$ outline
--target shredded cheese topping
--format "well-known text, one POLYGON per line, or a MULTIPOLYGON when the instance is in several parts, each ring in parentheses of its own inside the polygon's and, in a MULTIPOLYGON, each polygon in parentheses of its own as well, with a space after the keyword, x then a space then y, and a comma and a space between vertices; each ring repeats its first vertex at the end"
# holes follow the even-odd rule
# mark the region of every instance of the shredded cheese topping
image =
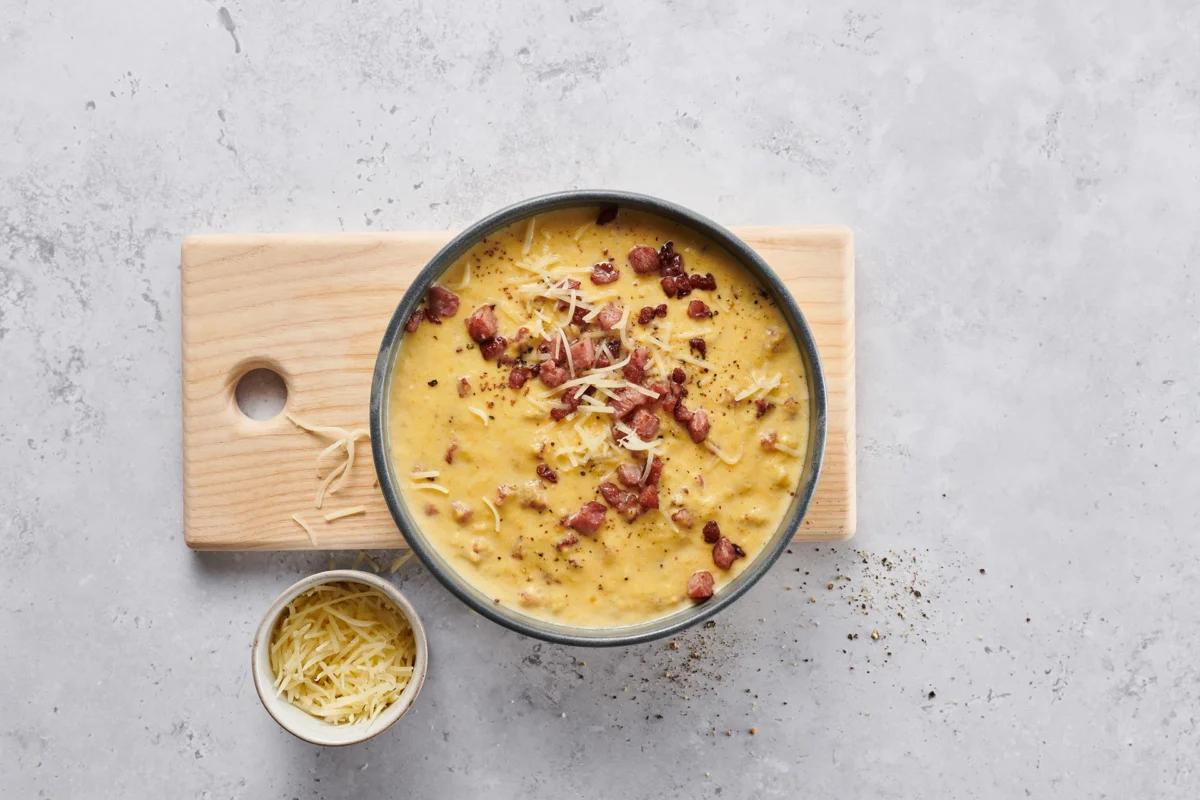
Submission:
POLYGON ((290 516, 304 531, 313 547, 317 547, 318 546, 315 534, 309 525, 304 522, 297 513, 290 516))
POLYGON ((416 642, 409 622, 394 604, 379 591, 355 583, 343 582, 315 586, 288 603, 270 636, 269 659, 277 694, 310 715, 336 725, 370 722, 400 697, 412 676, 416 658, 416 642))
POLYGON ((324 521, 331 522, 347 517, 361 514, 365 514, 365 506, 360 505, 334 511, 324 514, 324 521))
POLYGON ((413 483, 409 485, 414 489, 434 491, 448 495, 449 493, 449 489, 442 485, 437 483, 427 482, 429 483, 413 483))
POLYGON ((490 417, 485 411, 477 407, 472 406, 468 406, 469 411, 479 417, 482 421, 485 427, 490 425, 490 417))
POLYGON ((494 504, 488 497, 485 496, 481 498, 487 507, 489 508, 493 515, 494 519, 494 530, 498 533, 501 529, 501 517, 497 508, 494 504))
POLYGON ((763 399, 781 384, 782 375, 776 373, 768 378, 759 372, 753 372, 751 376, 752 382, 748 387, 734 394, 734 400, 739 402, 747 398, 763 399))

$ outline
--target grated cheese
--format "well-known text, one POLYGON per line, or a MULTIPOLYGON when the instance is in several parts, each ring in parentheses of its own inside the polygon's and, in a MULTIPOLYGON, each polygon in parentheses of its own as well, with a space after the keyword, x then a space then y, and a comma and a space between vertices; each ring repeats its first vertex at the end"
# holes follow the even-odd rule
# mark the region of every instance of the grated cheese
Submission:
POLYGON ((323 518, 327 523, 335 521, 343 518, 360 514, 365 514, 365 507, 360 505, 326 513, 323 518))
POLYGON ((704 442, 705 447, 711 452, 715 454, 720 460, 727 464, 732 465, 737 464, 741 459, 745 448, 740 448, 736 456, 731 456, 722 451, 711 439, 704 442))
POLYGON ((756 371, 751 374, 752 382, 747 388, 734 394, 734 400, 739 402, 752 396, 758 399, 764 398, 780 385, 782 376, 778 373, 768 378, 761 373, 756 371))
POLYGON ((440 470, 428 470, 424 471, 415 471, 410 474, 411 479, 428 479, 437 478, 440 474, 440 470))
POLYGON ((445 486, 435 483, 410 483, 411 488, 418 490, 425 490, 434 491, 448 495, 449 491, 445 486))
POLYGON ((314 587, 289 602, 272 632, 269 647, 269 660, 277 693, 300 710, 334 725, 370 722, 399 698, 411 679, 416 659, 416 645, 410 624, 396 606, 380 592, 355 583, 339 582, 314 587))
POLYGON ((471 269, 471 265, 469 261, 467 261, 464 266, 463 275, 459 282, 455 284, 450 284, 449 288, 460 291, 468 287, 472 276, 471 269))
POLYGON ((501 518, 498 509, 490 499, 485 496, 481 498, 490 510, 494 518, 494 528, 496 532, 499 532, 501 528, 501 518))
POLYGON ((528 256, 532 247, 535 234, 536 221, 536 217, 531 217, 528 222, 522 248, 522 254, 528 256))
POLYGON ((490 426, 490 419, 486 412, 474 406, 468 406, 468 410, 472 413, 476 415, 482 420, 485 427, 490 426))
POLYGON ((413 556, 413 552, 410 552, 404 555, 396 557, 391 563, 389 567, 389 574, 394 574, 400 570, 413 556))

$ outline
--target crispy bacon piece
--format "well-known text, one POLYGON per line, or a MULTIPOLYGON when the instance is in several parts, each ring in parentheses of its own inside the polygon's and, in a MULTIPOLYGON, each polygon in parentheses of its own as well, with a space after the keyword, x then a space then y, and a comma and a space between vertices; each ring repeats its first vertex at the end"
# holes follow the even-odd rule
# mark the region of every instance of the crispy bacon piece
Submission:
POLYGON ((518 328, 516 333, 513 339, 513 343, 517 345, 521 345, 530 338, 530 330, 526 327, 523 326, 518 328))
POLYGON ((688 431, 691 438, 695 443, 701 443, 707 438, 711 425, 706 413, 702 410, 695 410, 687 422, 688 431))
POLYGON ((556 388, 567 380, 569 376, 568 370, 564 367, 558 365, 552 361, 546 361, 541 364, 538 375, 543 384, 549 388, 556 388))
POLYGON ((690 284, 685 276, 672 274, 668 274, 663 277, 660 282, 662 288, 667 297, 672 298, 682 298, 690 294, 691 290, 690 284))
POLYGON ((638 324, 645 326, 649 324, 654 319, 655 315, 654 307, 647 306, 640 309, 638 313, 637 320, 638 324))
POLYGON ((672 370, 670 377, 671 382, 678 384, 682 384, 686 382, 686 373, 681 367, 677 367, 672 370))
POLYGON ((744 551, 727 538, 722 536, 718 540, 714 545, 712 551, 714 564, 723 569, 729 569, 735 560, 745 555, 744 551))
POLYGON ((646 368, 650 360, 650 353, 648 349, 644 347, 637 347, 631 354, 630 359, 623 369, 623 374, 626 380, 631 382, 640 384, 644 380, 646 368))
POLYGON ((716 283, 715 278, 712 273, 707 273, 703 275, 694 273, 689 276, 689 282, 692 288, 711 291, 716 289, 716 283))
POLYGON ((538 464, 535 471, 538 476, 550 483, 557 483, 558 479, 557 473, 547 465, 543 463, 544 464, 538 464))
POLYGON ((469 336, 477 343, 482 343, 496 336, 498 329, 498 323, 493 305, 484 305, 473 311, 465 321, 469 336))
POLYGON ((668 306, 665 304, 661 304, 656 306, 654 310, 655 316, 661 318, 665 318, 668 314, 668 306))
POLYGON ((644 485, 656 486, 659 484, 664 465, 662 458, 655 458, 651 465, 650 470, 644 485))
POLYGON ((603 524, 607 510, 603 504, 593 501, 589 501, 584 503, 580 510, 564 519, 563 524, 581 533, 588 534, 594 534, 603 524))
POLYGON ((579 539, 576 533, 572 532, 567 534, 556 542, 555 545, 556 550, 561 551, 578 543, 579 539))
POLYGON ((637 246, 630 250, 627 257, 630 265, 637 274, 646 274, 658 271, 661 263, 660 254, 650 247, 646 246, 637 246))
POLYGON ((703 537, 705 542, 711 544, 715 544, 721 537, 719 525, 715 520, 709 520, 703 527, 703 537))
POLYGON ((690 599, 699 602, 704 602, 713 596, 714 592, 714 577, 708 570, 700 570, 693 573, 689 578, 687 584, 687 594, 690 599))
POLYGON ((681 397, 674 406, 673 411, 674 418, 679 422, 685 425, 691 422, 694 412, 686 408, 681 397))
POLYGON ((775 404, 770 402, 765 399, 759 399, 755 401, 756 411, 756 418, 761 418, 775 408, 775 404))
POLYGON ((575 386, 563 393, 559 400, 561 406, 552 408, 550 414, 552 419, 559 421, 575 411, 581 404, 585 389, 583 386, 575 386))
POLYGON ((631 491, 623 490, 609 482, 604 482, 599 485, 598 490, 606 502, 621 514, 626 520, 631 521, 637 517, 642 511, 637 494, 631 491))
POLYGON ((609 399, 608 405, 613 408, 615 418, 622 419, 633 410, 653 401, 653 399, 631 387, 626 387, 615 390, 614 397, 609 399))
POLYGON ((603 285, 615 282, 620 277, 620 273, 616 266, 609 261, 596 263, 592 268, 590 279, 594 284, 603 285))
POLYGON ((455 454, 458 448, 458 444, 457 441, 452 441, 445 453, 444 459, 447 464, 453 464, 455 454))
POLYGON ((572 316, 571 323, 581 329, 587 327, 587 323, 585 318, 590 312, 586 309, 582 307, 576 307, 572 316))
POLYGON ((684 272, 684 262, 682 254, 675 251, 673 241, 667 241, 660 249, 658 255, 662 271, 664 275, 682 275, 684 272))
POLYGON ((412 333, 416 331, 421 323, 425 318, 425 311, 423 308, 419 308, 414 310, 406 322, 405 329, 408 333, 412 333))
POLYGON ((626 487, 636 487, 640 485, 641 479, 641 470, 634 464, 625 463, 620 465, 617 470, 617 477, 619 482, 626 487))
POLYGON ((687 313, 690 318, 697 319, 702 319, 712 317, 713 313, 709 307, 702 300, 690 300, 687 310, 687 313))
MULTIPOLYGON (((687 389, 680 383, 674 380, 674 375, 672 380, 667 386, 664 391, 660 391, 659 403, 663 409, 677 418, 676 411, 680 407, 682 399, 687 395, 687 389)), ((659 391, 656 383, 654 390, 659 391)))
POLYGON ((521 389, 531 376, 531 372, 528 368, 521 366, 515 366, 509 374, 508 382, 508 386, 513 389, 521 389))
POLYGON ((694 523, 694 518, 691 512, 686 508, 679 508, 672 512, 670 516, 671 520, 681 528, 690 529, 694 523))
POLYGON ((507 346, 507 340, 502 336, 496 336, 479 344, 481 354, 485 360, 495 360, 503 354, 507 346))
POLYGON ((697 354, 699 358, 704 359, 707 357, 707 345, 704 339, 699 337, 689 339, 689 349, 697 354))
POLYGON ((638 495, 638 502, 642 508, 646 509, 659 507, 659 498, 657 486, 647 485, 642 488, 638 495))
POLYGON ((470 505, 464 502, 455 500, 451 504, 452 514, 456 522, 460 524, 465 524, 473 518, 474 512, 470 505))
POLYGON ((467 377, 459 377, 457 383, 457 393, 460 398, 464 398, 471 393, 471 387, 467 377))
POLYGON ((630 425, 641 440, 645 441, 649 441, 657 435, 660 427, 660 422, 658 416, 653 412, 642 407, 635 410, 631 418, 630 425))
POLYGON ((766 451, 773 451, 778 440, 778 433, 774 431, 770 431, 760 436, 760 447, 766 451))
POLYGON ((570 351, 571 361, 574 366, 576 374, 592 368, 594 366, 596 359, 595 347, 591 339, 581 338, 572 343, 570 347, 570 351))
POLYGON ((425 316, 430 322, 440 323, 443 318, 453 317, 459 309, 460 299, 455 293, 441 286, 434 286, 429 289, 426 298, 427 307, 425 316))
POLYGON ((606 331, 611 330, 619 323, 623 314, 623 308, 610 302, 602 307, 595 320, 597 324, 601 329, 606 331))

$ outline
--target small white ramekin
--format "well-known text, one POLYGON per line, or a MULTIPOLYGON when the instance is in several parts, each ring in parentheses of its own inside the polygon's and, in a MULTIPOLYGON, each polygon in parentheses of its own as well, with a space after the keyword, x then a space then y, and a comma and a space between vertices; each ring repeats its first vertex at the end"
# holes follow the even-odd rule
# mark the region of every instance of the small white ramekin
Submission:
POLYGON ((331 570, 318 573, 296 582, 279 595, 265 614, 256 632, 251 649, 251 667, 255 688, 265 709, 280 726, 297 737, 312 744, 327 746, 344 746, 369 740, 386 730, 404 715, 413 704, 425 680, 428 661, 428 646, 425 631, 415 610, 403 594, 389 582, 373 574, 355 570, 331 570), (276 623, 287 604, 300 594, 315 586, 333 582, 356 582, 377 589, 390 599, 409 621, 415 639, 416 657, 410 681, 397 700, 372 721, 347 725, 333 725, 310 715, 290 703, 276 692, 269 660, 270 637, 276 623))

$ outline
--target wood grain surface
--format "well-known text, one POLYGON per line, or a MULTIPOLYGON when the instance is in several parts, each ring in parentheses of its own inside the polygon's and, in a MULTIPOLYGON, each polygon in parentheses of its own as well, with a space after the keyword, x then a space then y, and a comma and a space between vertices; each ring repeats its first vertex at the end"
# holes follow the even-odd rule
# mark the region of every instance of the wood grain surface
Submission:
MULTIPOLYGON (((356 464, 344 488, 316 510, 316 457, 326 442, 297 428, 282 414, 265 422, 249 419, 237 407, 233 394, 240 378, 253 368, 268 367, 283 376, 289 392, 285 412, 315 424, 367 428, 370 384, 382 333, 405 288, 452 233, 201 235, 186 238, 182 253, 184 519, 186 544, 196 549, 312 549, 308 536, 290 517, 297 513, 314 529, 320 549, 405 547, 377 487, 368 440, 357 443, 356 464), (326 523, 323 513, 363 505, 366 513, 326 523)), ((855 522, 854 327, 854 263, 851 231, 832 226, 743 227, 733 230, 768 261, 795 295, 814 333, 826 375, 829 424, 824 466, 812 505, 795 538, 802 540, 837 540, 853 535, 855 522)))

